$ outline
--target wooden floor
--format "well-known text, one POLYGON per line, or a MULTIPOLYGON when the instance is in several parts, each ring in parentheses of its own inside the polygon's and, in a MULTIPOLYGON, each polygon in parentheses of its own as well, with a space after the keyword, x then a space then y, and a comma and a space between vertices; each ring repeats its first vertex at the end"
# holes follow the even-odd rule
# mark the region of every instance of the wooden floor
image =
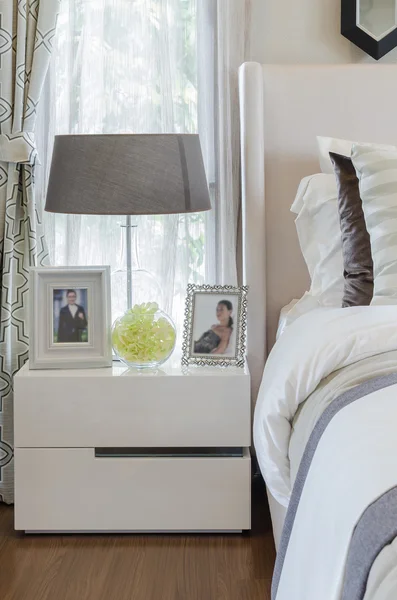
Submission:
POLYGON ((275 554, 264 490, 260 481, 253 484, 253 528, 249 535, 142 535, 26 536, 13 531, 13 508, 0 504, 0 600, 270 600, 270 584, 275 554))

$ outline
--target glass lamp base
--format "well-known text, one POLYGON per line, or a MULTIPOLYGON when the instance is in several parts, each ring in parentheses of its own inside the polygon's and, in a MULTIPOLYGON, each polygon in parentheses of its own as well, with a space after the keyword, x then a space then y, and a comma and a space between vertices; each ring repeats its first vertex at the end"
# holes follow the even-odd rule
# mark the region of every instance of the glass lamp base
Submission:
POLYGON ((129 273, 124 269, 118 269, 112 273, 111 278, 112 300, 112 307, 113 319, 123 314, 134 305, 151 302, 156 302, 160 307, 163 303, 163 293, 159 283, 155 277, 149 272, 143 269, 134 269, 129 273), (128 277, 131 277, 131 298, 129 298, 128 287, 128 277))

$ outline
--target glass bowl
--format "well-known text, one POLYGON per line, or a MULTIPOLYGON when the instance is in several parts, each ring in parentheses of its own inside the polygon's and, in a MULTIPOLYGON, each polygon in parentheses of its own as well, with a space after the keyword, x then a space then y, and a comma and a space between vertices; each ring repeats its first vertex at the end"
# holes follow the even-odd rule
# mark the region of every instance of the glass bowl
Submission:
POLYGON ((137 368, 154 368, 164 363, 171 355, 175 347, 176 337, 176 328, 171 318, 158 307, 157 303, 150 303, 137 304, 127 311, 114 322, 112 329, 112 343, 115 354, 126 366, 137 368))

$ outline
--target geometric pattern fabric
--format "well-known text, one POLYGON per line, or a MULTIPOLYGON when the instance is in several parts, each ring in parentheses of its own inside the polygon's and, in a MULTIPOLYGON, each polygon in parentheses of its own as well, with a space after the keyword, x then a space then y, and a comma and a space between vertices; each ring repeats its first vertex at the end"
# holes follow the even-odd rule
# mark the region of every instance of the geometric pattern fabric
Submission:
POLYGON ((34 136, 38 102, 49 64, 59 8, 59 0, 9 0, 0 3, 0 501, 12 504, 14 497, 13 451, 13 377, 28 359, 28 342, 27 317, 29 298, 28 276, 30 267, 45 264, 47 255, 40 219, 36 208, 34 189, 34 171, 37 158, 34 136))

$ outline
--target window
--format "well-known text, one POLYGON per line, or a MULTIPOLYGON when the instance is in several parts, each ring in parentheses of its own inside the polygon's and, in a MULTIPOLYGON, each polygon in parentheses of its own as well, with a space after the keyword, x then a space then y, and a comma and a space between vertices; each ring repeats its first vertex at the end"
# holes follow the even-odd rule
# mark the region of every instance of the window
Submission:
MULTIPOLYGON (((78 133, 156 133, 167 132, 193 133, 198 131, 198 89, 197 0, 67 0, 63 0, 54 45, 54 54, 48 84, 51 96, 50 140, 53 134, 78 133)), ((208 232, 212 225, 210 213, 137 217, 137 243, 141 266, 154 275, 162 291, 162 298, 146 298, 150 300, 158 299, 163 309, 173 316, 179 329, 183 321, 183 304, 188 281, 199 283, 213 279, 210 251, 207 244, 208 232)), ((52 265, 110 264, 113 273, 126 269, 126 254, 123 250, 124 217, 113 217, 68 215, 53 215, 45 213, 45 232, 52 265)), ((113 317, 126 309, 126 295, 118 278, 120 274, 114 274, 113 317)))

